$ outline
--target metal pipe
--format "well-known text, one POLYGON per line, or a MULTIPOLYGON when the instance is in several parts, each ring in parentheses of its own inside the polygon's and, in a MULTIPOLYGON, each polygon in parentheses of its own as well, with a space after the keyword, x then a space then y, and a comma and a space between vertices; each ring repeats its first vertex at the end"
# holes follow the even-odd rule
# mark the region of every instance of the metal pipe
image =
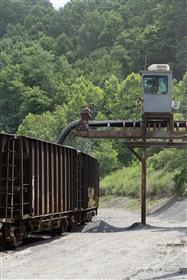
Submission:
POLYGON ((72 130, 80 125, 81 121, 82 120, 77 120, 72 122, 62 131, 62 132, 58 140, 58 144, 63 144, 66 138, 72 130))

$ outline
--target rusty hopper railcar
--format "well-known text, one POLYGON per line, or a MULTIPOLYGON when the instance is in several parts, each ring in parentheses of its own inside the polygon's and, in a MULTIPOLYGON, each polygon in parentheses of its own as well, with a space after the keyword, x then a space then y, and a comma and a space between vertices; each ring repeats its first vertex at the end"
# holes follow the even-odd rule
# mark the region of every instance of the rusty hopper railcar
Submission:
POLYGON ((22 239, 27 237, 33 233, 46 231, 51 233, 71 230, 76 225, 88 221, 97 213, 99 185, 98 180, 98 161, 91 157, 74 149, 52 143, 26 137, 4 134, 0 134, 0 243, 3 245, 12 245, 16 246, 22 243, 22 239))

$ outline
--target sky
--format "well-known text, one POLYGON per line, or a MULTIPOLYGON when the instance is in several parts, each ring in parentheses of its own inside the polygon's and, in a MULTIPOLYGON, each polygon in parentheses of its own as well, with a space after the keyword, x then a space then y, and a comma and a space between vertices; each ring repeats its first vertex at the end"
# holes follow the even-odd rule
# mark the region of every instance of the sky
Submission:
POLYGON ((54 8, 58 9, 59 8, 64 6, 69 0, 51 0, 49 1, 53 4, 54 8))

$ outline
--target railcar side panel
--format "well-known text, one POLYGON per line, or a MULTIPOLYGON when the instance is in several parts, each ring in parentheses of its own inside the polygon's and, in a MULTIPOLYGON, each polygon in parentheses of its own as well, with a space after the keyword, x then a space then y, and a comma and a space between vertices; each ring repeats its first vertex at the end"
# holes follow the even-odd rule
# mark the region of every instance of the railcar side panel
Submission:
POLYGON ((79 153, 78 156, 78 168, 79 170, 78 187, 79 205, 80 209, 85 209, 94 207, 98 207, 98 203, 99 199, 98 200, 99 194, 99 168, 98 161, 88 155, 83 153, 79 153))
POLYGON ((97 160, 89 156, 74 149, 27 137, 10 135, 4 134, 0 134, 0 235, 0 243, 5 243, 12 244, 16 246, 22 243, 22 238, 26 237, 33 232, 40 232, 44 230, 48 230, 52 231, 57 230, 60 232, 72 229, 76 225, 90 220, 93 215, 97 212, 99 189, 98 164, 97 160))
MULTIPOLYGON (((31 191, 30 202, 32 211, 30 213, 32 217, 39 216, 73 210, 74 206, 73 204, 74 198, 74 186, 76 186, 76 171, 74 167, 74 163, 76 159, 76 150, 46 142, 43 142, 39 140, 23 137, 23 161, 24 165, 23 170, 25 181, 31 182, 31 191), (25 164, 27 158, 30 159, 30 163, 25 164)), ((25 202, 23 200, 23 205, 25 202)))

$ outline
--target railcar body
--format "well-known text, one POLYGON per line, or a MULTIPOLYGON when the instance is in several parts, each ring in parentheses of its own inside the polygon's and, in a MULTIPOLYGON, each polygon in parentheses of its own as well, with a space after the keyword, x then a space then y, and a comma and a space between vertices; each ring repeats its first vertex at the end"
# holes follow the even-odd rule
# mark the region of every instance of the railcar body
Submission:
POLYGON ((17 136, 5 134, 0 134, 0 244, 18 245, 22 243, 22 239, 33 233, 46 231, 51 233, 71 230, 76 224, 80 224, 90 220, 97 212, 98 205, 99 179, 99 175, 98 161, 90 156, 71 148, 27 137, 17 136))

